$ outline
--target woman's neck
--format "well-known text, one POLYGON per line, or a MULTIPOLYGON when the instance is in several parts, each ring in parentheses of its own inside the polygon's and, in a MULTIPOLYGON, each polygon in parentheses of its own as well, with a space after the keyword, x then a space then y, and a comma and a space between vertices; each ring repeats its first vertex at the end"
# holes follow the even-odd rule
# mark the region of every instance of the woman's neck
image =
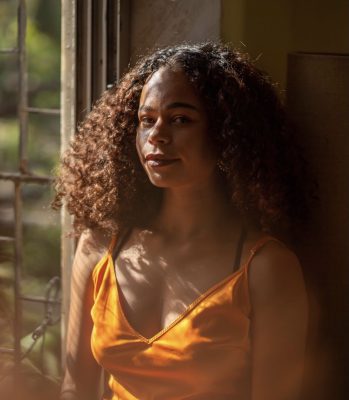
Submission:
POLYGON ((234 213, 233 208, 221 186, 216 183, 211 184, 207 183, 201 185, 172 189, 165 189, 162 205, 161 209, 156 220, 154 228, 171 239, 180 241, 202 236, 202 235, 212 234, 232 223, 237 222, 237 217, 234 213))

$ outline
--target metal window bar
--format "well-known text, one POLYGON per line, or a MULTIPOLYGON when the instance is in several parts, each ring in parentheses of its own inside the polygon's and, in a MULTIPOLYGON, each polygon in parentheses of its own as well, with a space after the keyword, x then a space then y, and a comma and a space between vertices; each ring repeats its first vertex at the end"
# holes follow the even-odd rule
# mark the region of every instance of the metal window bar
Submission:
MULTIPOLYGON (((61 75, 61 109, 51 109, 28 107, 28 94, 26 44, 26 25, 27 21, 26 0, 18 0, 17 18, 18 22, 17 47, 9 49, 0 49, 0 55, 18 54, 18 93, 19 149, 19 172, 0 172, 0 180, 12 181, 14 185, 14 201, 15 221, 14 238, 0 236, 0 242, 12 242, 15 250, 14 269, 14 305, 15 311, 13 331, 14 341, 14 349, 0 348, 0 353, 12 354, 14 358, 14 387, 19 376, 21 361, 23 357, 20 343, 22 335, 22 301, 40 302, 46 305, 56 305, 61 302, 56 298, 28 296, 23 296, 21 292, 21 273, 23 261, 23 201, 21 191, 24 184, 50 184, 53 179, 49 176, 37 176, 28 170, 28 113, 52 115, 61 115, 61 152, 65 151, 76 127, 76 114, 81 118, 90 110, 92 104, 106 87, 120 77, 129 62, 129 25, 130 1, 96 0, 62 0, 61 5, 62 14, 61 75)), ((69 304, 70 271, 74 250, 73 241, 62 234, 61 243, 62 250, 61 273, 63 282, 62 293, 62 360, 64 365, 65 338, 69 304)), ((73 222, 64 207, 61 216, 62 231, 70 231, 73 222)), ((57 288, 57 279, 49 284, 49 288, 57 288)), ((47 321, 38 327, 47 327, 47 321)))
POLYGON ((111 84, 120 79, 127 67, 129 62, 130 8, 131 0, 76 0, 76 75, 78 78, 76 82, 76 114, 77 122, 81 121, 90 110, 93 104, 100 96, 103 91, 111 84))
POLYGON ((18 53, 18 49, 17 48, 14 48, 10 49, 0 49, 0 55, 3 54, 11 54, 18 53))
POLYGON ((24 184, 37 184, 46 185, 51 183, 52 178, 48 176, 41 176, 31 173, 28 168, 28 153, 27 149, 28 129, 28 113, 34 113, 50 115, 59 115, 61 110, 28 107, 28 92, 27 69, 26 46, 26 31, 27 17, 26 0, 18 0, 17 7, 17 48, 9 49, 0 49, 0 56, 16 53, 18 56, 17 62, 18 68, 18 111, 19 133, 19 172, 0 172, 0 180, 12 181, 14 185, 14 212, 15 216, 14 225, 14 237, 0 237, 0 242, 9 242, 14 244, 14 283, 13 287, 14 293, 14 322, 13 327, 14 349, 0 348, 0 353, 11 354, 14 359, 13 379, 14 387, 14 394, 16 395, 18 379, 19 379, 21 362, 34 346, 37 339, 42 336, 44 338, 47 326, 53 325, 59 321, 52 319, 52 307, 60 304, 58 297, 58 292, 59 278, 55 277, 49 282, 45 297, 29 296, 23 296, 21 290, 21 274, 23 263, 23 202, 21 190, 24 184), (21 348, 23 315, 22 301, 38 302, 45 305, 45 317, 41 323, 33 333, 33 342, 30 348, 23 354, 21 348), (50 298, 53 290, 55 298, 50 298))
MULTIPOLYGON (((27 19, 26 0, 18 0, 17 20, 18 24, 17 47, 10 49, 0 49, 0 56, 17 53, 18 61, 18 100, 19 144, 19 172, 0 172, 0 179, 14 182, 14 237, 0 237, 0 241, 13 243, 15 251, 14 266, 14 324, 13 328, 14 348, 0 348, 0 353, 11 354, 14 358, 14 387, 16 391, 20 370, 21 361, 33 347, 37 338, 45 334, 46 327, 55 323, 50 316, 50 310, 61 302, 57 299, 57 278, 51 279, 45 297, 23 296, 21 292, 21 274, 23 263, 23 201, 21 191, 24 184, 49 185, 53 179, 49 176, 39 176, 30 172, 28 166, 28 114, 33 113, 45 115, 61 115, 61 152, 65 151, 76 127, 76 113, 83 117, 107 85, 118 79, 128 63, 128 28, 130 1, 96 0, 62 0, 62 41, 61 64, 62 70, 61 109, 34 108, 28 106, 28 92, 26 46, 26 27, 27 19), (26 353, 22 354, 21 348, 22 326, 22 301, 37 302, 45 305, 46 315, 39 327, 33 333, 34 342, 26 353), (81 79, 77 81, 75 73, 76 64, 78 68, 77 74, 81 79), (55 291, 55 298, 50 298, 51 291, 55 291)), ((64 365, 65 338, 69 304, 70 269, 74 251, 73 241, 62 234, 61 243, 62 249, 61 272, 63 283, 62 314, 62 360, 64 365)), ((62 232, 71 230, 72 220, 64 208, 61 216, 62 232)))

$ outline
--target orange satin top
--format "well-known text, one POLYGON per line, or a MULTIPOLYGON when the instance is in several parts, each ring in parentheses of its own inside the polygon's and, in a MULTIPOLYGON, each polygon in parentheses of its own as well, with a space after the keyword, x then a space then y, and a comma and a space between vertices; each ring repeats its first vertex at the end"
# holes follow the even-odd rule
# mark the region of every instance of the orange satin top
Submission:
POLYGON ((261 239, 252 248, 247 262, 236 271, 212 287, 200 296, 176 319, 168 326, 150 338, 145 338, 133 328, 127 320, 120 303, 112 253, 111 248, 93 270, 94 292, 94 303, 91 313, 94 324, 91 340, 92 351, 99 364, 110 374, 109 384, 111 396, 104 395, 103 399, 122 400, 140 399, 151 400, 245 400, 250 399, 251 344, 250 337, 250 319, 251 309, 248 286, 248 268, 255 253, 267 242, 274 239, 268 236, 261 239))

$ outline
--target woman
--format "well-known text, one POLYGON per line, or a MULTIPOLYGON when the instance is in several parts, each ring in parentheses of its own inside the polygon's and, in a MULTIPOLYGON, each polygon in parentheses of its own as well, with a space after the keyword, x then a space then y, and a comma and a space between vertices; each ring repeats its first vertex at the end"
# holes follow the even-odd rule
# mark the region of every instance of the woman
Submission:
POLYGON ((142 59, 117 85, 105 92, 80 127, 63 161, 57 184, 56 206, 64 198, 69 211, 75 218, 75 229, 82 233, 74 260, 71 304, 67 342, 67 365, 61 398, 97 399, 101 367, 108 372, 108 388, 103 399, 167 399, 267 400, 298 399, 302 379, 307 319, 307 302, 301 268, 295 254, 271 234, 281 234, 288 223, 305 214, 305 197, 302 185, 302 163, 286 125, 283 109, 271 83, 244 55, 219 44, 205 44, 168 47, 142 59))

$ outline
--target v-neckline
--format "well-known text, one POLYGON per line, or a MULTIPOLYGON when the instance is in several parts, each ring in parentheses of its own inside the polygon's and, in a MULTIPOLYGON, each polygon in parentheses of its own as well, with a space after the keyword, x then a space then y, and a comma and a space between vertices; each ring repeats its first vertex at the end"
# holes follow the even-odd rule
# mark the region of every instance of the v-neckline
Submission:
POLYGON ((152 344, 156 340, 172 329, 176 325, 182 320, 200 303, 205 299, 215 292, 220 286, 223 286, 230 281, 239 274, 241 274, 248 264, 250 259, 250 256, 245 263, 239 266, 239 268, 215 284, 205 291, 200 295, 191 303, 186 307, 184 311, 177 316, 171 323, 156 333, 152 336, 148 338, 143 335, 136 329, 132 325, 129 321, 123 309, 120 298, 120 288, 118 282, 116 271, 116 265, 113 259, 113 253, 108 250, 108 262, 112 272, 113 281, 114 285, 113 286, 116 291, 116 305, 124 321, 130 330, 140 339, 147 344, 152 344))

